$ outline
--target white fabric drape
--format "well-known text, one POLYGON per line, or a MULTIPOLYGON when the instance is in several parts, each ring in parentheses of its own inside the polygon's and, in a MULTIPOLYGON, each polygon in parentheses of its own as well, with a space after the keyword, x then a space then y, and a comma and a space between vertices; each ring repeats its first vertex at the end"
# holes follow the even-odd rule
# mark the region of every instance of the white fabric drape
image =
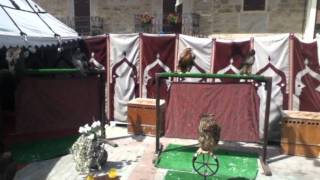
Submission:
MULTIPOLYGON (((135 98, 134 90, 136 85, 132 77, 133 69, 129 64, 134 65, 138 71, 139 67, 139 52, 140 54, 139 45, 139 38, 138 34, 110 34, 110 72, 112 73, 113 69, 118 62, 122 61, 125 57, 128 62, 122 63, 115 71, 119 77, 115 80, 114 93, 113 97, 114 99, 113 107, 114 105, 114 120, 119 121, 127 121, 127 104, 129 100, 135 98)), ((110 75, 111 79, 112 79, 112 74, 110 75)))
MULTIPOLYGON (((270 111, 269 128, 269 139, 275 140, 279 140, 280 136, 280 129, 281 111, 283 108, 284 97, 288 95, 289 61, 289 34, 283 34, 285 35, 280 35, 264 37, 260 37, 254 38, 254 48, 256 52, 255 58, 256 58, 255 62, 253 66, 253 73, 258 73, 259 75, 268 76, 272 77, 272 90, 270 111), (284 90, 285 94, 282 94, 284 90)), ((264 90, 264 86, 259 86, 258 91, 258 95, 260 96, 259 127, 260 135, 264 134, 263 133, 266 103, 266 91, 264 90)))
MULTIPOLYGON (((211 68, 212 47, 213 42, 211 38, 200 38, 184 35, 179 35, 178 55, 178 59, 176 60, 179 60, 180 55, 185 48, 191 48, 193 53, 195 56, 195 63, 203 70, 207 73, 209 73, 211 68)), ((193 66, 190 72, 201 72, 194 66, 193 66)), ((186 81, 199 81, 199 79, 188 79, 187 77, 186 81)), ((175 63, 178 64, 178 61, 175 63)))

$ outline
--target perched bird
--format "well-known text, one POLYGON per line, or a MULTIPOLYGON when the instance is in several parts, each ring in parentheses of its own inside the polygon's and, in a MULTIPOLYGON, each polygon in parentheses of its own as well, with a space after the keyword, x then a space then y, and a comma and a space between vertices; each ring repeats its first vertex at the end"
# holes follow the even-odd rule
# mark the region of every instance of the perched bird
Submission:
POLYGON ((241 64, 240 70, 240 74, 246 74, 248 75, 252 73, 252 65, 254 64, 255 60, 255 50, 251 49, 248 54, 244 59, 244 60, 241 64))
POLYGON ((92 51, 91 56, 91 57, 89 61, 89 65, 92 69, 97 70, 103 70, 106 68, 104 66, 97 61, 94 57, 94 53, 92 51))
POLYGON ((9 48, 6 53, 6 59, 8 63, 8 68, 10 73, 15 74, 18 76, 19 76, 22 74, 26 67, 25 66, 25 61, 29 56, 30 54, 28 50, 23 49, 16 47, 18 48, 9 48))
POLYGON ((179 69, 182 73, 189 72, 194 64, 195 55, 192 53, 192 49, 190 48, 186 48, 186 50, 185 48, 181 54, 180 53, 180 58, 178 64, 178 71, 179 69))
POLYGON ((200 144, 200 147, 197 153, 204 152, 212 153, 214 148, 217 146, 220 139, 220 133, 221 129, 217 122, 214 118, 214 115, 205 113, 201 115, 201 117, 198 129, 199 137, 198 139, 200 144))
POLYGON ((78 69, 79 69, 80 73, 85 76, 86 75, 86 71, 88 67, 88 64, 87 63, 85 54, 81 52, 80 48, 77 48, 75 52, 72 55, 71 61, 74 67, 78 69))

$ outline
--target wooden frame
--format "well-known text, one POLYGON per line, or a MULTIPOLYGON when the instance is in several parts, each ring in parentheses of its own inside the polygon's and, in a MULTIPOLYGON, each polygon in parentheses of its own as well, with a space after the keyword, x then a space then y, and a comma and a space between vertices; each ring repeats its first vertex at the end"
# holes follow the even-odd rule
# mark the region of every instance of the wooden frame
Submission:
MULTIPOLYGON (((105 75, 105 71, 103 70, 97 70, 93 71, 89 71, 85 73, 88 75, 96 75, 99 79, 100 80, 99 97, 100 117, 101 126, 104 127, 106 122, 105 109, 105 79, 106 81, 105 75)), ((27 75, 33 75, 37 76, 48 75, 56 75, 60 74, 71 75, 80 74, 80 70, 75 68, 61 68, 57 69, 28 69, 24 72, 26 76, 27 75)), ((105 130, 106 129, 102 128, 102 135, 104 139, 105 137, 105 130)))
POLYGON ((265 82, 265 89, 267 92, 266 106, 264 124, 264 132, 263 137, 262 154, 259 158, 263 169, 266 176, 271 176, 272 173, 267 163, 267 154, 268 132, 269 124, 270 106, 272 86, 272 78, 263 76, 253 75, 226 74, 219 74, 199 73, 157 73, 156 76, 156 111, 157 115, 156 126, 156 142, 155 155, 157 159, 162 152, 163 147, 160 143, 160 126, 161 121, 160 114, 160 82, 162 78, 176 77, 177 78, 218 78, 237 79, 254 80, 260 82, 265 82))

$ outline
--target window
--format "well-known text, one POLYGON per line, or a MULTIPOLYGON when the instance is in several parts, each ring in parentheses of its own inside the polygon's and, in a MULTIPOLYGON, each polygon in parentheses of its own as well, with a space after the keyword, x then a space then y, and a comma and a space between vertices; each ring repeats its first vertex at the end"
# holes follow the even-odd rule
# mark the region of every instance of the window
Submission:
POLYGON ((265 0, 243 0, 243 11, 264 11, 265 9, 265 0))

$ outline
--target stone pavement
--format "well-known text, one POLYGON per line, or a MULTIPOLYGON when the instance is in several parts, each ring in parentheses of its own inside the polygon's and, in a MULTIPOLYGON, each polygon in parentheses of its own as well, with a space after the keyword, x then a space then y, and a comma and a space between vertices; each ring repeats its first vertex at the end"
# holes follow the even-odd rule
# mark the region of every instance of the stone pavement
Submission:
MULTIPOLYGON (((109 156, 108 159, 108 164, 102 172, 96 174, 104 174, 111 168, 116 168, 120 176, 120 179, 139 180, 162 180, 166 174, 166 170, 157 168, 156 169, 152 163, 153 155, 155 148, 155 138, 146 136, 136 136, 128 135, 126 128, 113 126, 107 128, 107 137, 120 146, 115 148, 107 146, 109 156)), ((269 165, 273 173, 273 176, 263 176, 261 167, 260 166, 257 178, 259 180, 299 180, 303 179, 312 180, 316 180, 320 179, 320 159, 314 159, 302 157, 281 155, 278 147, 273 146, 268 148, 269 159, 268 157, 269 165)), ((62 157, 50 160, 33 163, 18 171, 15 177, 15 180, 42 180, 46 179, 51 180, 81 180, 85 178, 77 173, 71 155, 67 155, 62 157)), ((258 146, 254 144, 242 143, 231 143, 225 142, 220 145, 223 148, 237 149, 241 151, 257 151, 258 146)), ((168 138, 161 138, 161 143, 165 146, 170 143, 189 145, 196 144, 196 140, 168 138)))

